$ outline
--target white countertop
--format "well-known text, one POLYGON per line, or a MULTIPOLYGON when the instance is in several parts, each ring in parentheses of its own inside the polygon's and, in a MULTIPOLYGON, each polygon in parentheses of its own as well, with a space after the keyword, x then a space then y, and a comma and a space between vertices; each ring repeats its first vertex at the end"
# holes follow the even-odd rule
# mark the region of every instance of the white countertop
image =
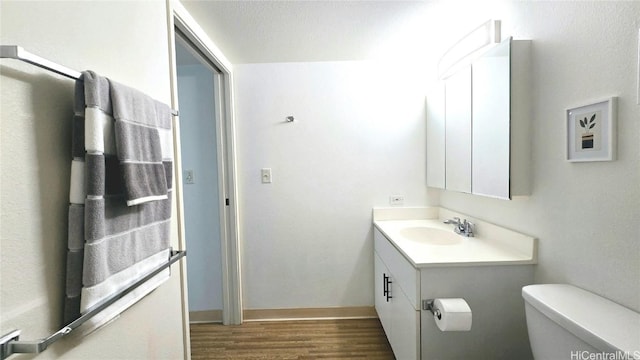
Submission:
POLYGON ((412 227, 430 227, 453 232, 453 225, 444 224, 442 220, 437 219, 389 220, 374 220, 374 226, 382 232, 390 241, 415 267, 454 266, 503 265, 532 264, 537 263, 536 239, 492 224, 475 221, 477 232, 476 237, 465 237, 457 234, 461 239, 459 243, 448 245, 438 245, 414 241, 403 236, 401 230, 412 227))

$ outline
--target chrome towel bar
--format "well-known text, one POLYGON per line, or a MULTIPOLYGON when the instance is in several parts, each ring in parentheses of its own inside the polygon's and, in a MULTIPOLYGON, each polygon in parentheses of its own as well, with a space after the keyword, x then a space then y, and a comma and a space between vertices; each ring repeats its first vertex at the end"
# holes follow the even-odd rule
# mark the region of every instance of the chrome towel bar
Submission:
POLYGON ((113 295, 101 302, 91 308, 77 319, 62 328, 56 332, 45 338, 33 341, 23 341, 19 340, 21 330, 14 330, 0 337, 0 360, 3 360, 13 354, 22 353, 40 353, 47 349, 48 346, 68 334, 91 318, 147 281, 185 256, 187 251, 171 251, 171 255, 167 263, 163 264, 119 293, 113 295))
MULTIPOLYGON (((76 71, 31 53, 19 46, 13 45, 0 45, 0 58, 7 58, 20 60, 56 73, 74 80, 80 80, 81 76, 81 72, 76 71)), ((172 113, 174 116, 178 116, 179 112, 172 108, 172 113)))

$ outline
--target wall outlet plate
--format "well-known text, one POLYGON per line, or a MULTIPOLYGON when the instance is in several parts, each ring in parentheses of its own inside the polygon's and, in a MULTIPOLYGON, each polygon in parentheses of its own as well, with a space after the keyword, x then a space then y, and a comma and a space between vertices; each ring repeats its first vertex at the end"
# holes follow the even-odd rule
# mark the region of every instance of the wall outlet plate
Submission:
POLYGON ((399 206, 404 204, 404 196, 402 195, 391 195, 389 199, 389 204, 392 205, 399 206))

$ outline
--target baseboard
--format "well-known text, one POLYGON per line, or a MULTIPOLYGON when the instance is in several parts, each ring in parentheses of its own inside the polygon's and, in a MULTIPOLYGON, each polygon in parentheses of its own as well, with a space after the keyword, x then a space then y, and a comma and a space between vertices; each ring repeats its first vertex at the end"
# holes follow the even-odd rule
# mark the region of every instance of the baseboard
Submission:
POLYGON ((222 310, 209 310, 205 311, 189 311, 189 323, 210 323, 212 322, 217 323, 222 323, 222 310))
POLYGON ((243 310, 243 321, 272 321, 295 320, 335 319, 351 319, 378 318, 377 314, 373 306, 363 306, 359 307, 341 307, 319 308, 301 308, 279 309, 247 309, 243 310))

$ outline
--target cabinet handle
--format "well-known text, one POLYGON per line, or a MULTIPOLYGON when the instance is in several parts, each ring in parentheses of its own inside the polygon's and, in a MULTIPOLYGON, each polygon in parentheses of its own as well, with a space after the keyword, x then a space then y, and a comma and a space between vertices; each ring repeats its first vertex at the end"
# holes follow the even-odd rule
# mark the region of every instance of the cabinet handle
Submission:
POLYGON ((393 298, 391 295, 390 284, 394 283, 390 280, 390 276, 387 276, 384 272, 383 274, 383 297, 384 295, 386 297, 386 301, 389 302, 389 299, 393 298))
POLYGON ((383 274, 383 296, 385 296, 386 297, 388 293, 388 285, 387 280, 388 282, 388 277, 384 272, 383 274))
POLYGON ((383 273, 383 296, 386 296, 387 294, 387 277, 385 273, 383 273))

